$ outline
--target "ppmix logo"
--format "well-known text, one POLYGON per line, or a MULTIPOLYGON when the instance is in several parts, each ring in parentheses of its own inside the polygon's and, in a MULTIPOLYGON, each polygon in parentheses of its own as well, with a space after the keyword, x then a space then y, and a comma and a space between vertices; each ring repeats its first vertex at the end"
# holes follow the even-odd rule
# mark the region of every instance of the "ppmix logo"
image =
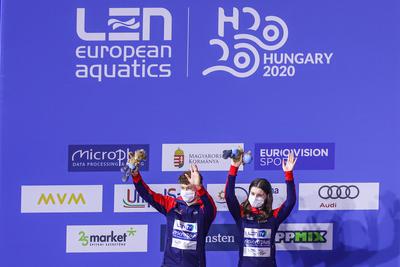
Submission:
POLYGON ((43 186, 21 186, 21 213, 56 213, 79 212, 102 212, 102 196, 103 190, 102 185, 81 185, 49 186, 51 185, 43 186))
POLYGON ((379 183, 299 183, 299 209, 302 210, 379 210, 379 183))
MULTIPOLYGON (((208 192, 214 200, 218 211, 229 211, 226 203, 225 194, 225 184, 207 184, 207 190, 208 192)), ((287 194, 286 191, 286 183, 272 183, 273 203, 273 209, 278 208, 286 199, 287 194)), ((243 202, 248 198, 249 192, 248 193, 249 184, 236 184, 235 189, 235 193, 239 203, 243 202)), ((281 179, 284 180, 284 178, 281 179)))
POLYGON ((287 158, 290 153, 293 153, 298 159, 296 165, 296 170, 317 170, 334 169, 335 165, 335 143, 257 143, 255 145, 254 158, 255 158, 254 162, 255 170, 282 170, 282 160, 287 158))
MULTIPOLYGON (((158 211, 149 205, 139 194, 135 188, 133 184, 118 184, 114 186, 114 212, 156 212, 158 211)), ((175 198, 180 197, 180 191, 177 184, 150 184, 148 185, 154 192, 158 193, 175 198)))
POLYGON ((333 57, 333 52, 279 52, 289 40, 289 28, 284 19, 278 16, 250 7, 236 8, 238 7, 228 8, 219 7, 218 10, 217 36, 209 41, 210 46, 214 47, 221 52, 216 64, 203 70, 203 75, 205 76, 215 72, 226 72, 233 76, 241 78, 249 77, 258 72, 264 77, 292 77, 296 75, 296 69, 302 65, 318 65, 331 64, 333 57))
POLYGON ((122 145, 68 145, 68 169, 70 172, 91 171, 120 171, 120 168, 125 165, 129 153, 139 149, 144 149, 147 154, 147 160, 142 163, 140 170, 147 171, 149 167, 149 155, 150 157, 149 145, 145 144, 129 145, 122 145))
MULTIPOLYGON (((200 171, 229 171, 230 161, 222 158, 222 152, 229 149, 236 148, 239 146, 244 147, 243 143, 199 143, 195 144, 162 144, 162 171, 181 171, 188 170, 191 164, 195 164, 198 165, 200 171)), ((242 170, 241 166, 240 170, 242 170)))
POLYGON ((66 253, 101 252, 147 252, 147 233, 148 225, 67 225, 67 236, 66 253))
POLYGON ((167 9, 162 7, 115 7, 105 8, 102 13, 97 9, 80 7, 76 9, 76 34, 81 43, 75 48, 76 63, 75 68, 75 77, 82 79, 94 79, 100 82, 106 79, 165 78, 172 76, 172 55, 173 51, 172 40, 173 20, 171 12, 167 9), (162 23, 158 23, 161 19, 162 23))
MULTIPOLYGON (((275 236, 275 240, 276 250, 333 250, 333 224, 329 223, 288 223, 286 224, 281 224, 275 236)), ((238 227, 234 224, 212 224, 206 238, 206 251, 238 251, 238 240, 240 240, 238 227)), ((270 230, 266 229, 262 230, 258 229, 247 229, 247 232, 243 232, 242 234, 249 238, 247 242, 251 246, 251 239, 256 238, 264 240, 266 244, 270 242, 270 230)), ((165 237, 166 225, 161 225, 161 236, 160 251, 163 251, 165 246, 165 237)))
POLYGON ((333 224, 329 223, 311 223, 313 224, 305 223, 288 223, 286 224, 281 224, 276 234, 275 239, 276 249, 279 250, 333 250, 333 224))

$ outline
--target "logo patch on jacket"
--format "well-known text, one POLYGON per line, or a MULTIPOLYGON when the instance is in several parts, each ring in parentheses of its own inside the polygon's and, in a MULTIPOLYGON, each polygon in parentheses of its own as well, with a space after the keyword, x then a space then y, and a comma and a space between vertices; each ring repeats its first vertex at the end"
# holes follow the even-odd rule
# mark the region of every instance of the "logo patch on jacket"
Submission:
POLYGON ((244 240, 243 256, 248 257, 270 257, 271 251, 271 229, 244 228, 244 240))
POLYGON ((197 242, 197 236, 198 230, 197 223, 190 223, 181 221, 177 219, 175 219, 172 234, 172 244, 171 246, 179 249, 186 250, 196 250, 197 242))

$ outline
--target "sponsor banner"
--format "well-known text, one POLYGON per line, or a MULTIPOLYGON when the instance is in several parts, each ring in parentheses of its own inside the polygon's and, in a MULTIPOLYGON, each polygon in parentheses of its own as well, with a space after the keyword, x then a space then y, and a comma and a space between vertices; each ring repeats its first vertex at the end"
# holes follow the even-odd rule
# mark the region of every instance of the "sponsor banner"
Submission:
POLYGON ((149 159, 150 153, 148 144, 134 145, 68 145, 68 171, 73 172, 96 171, 120 171, 121 167, 124 166, 127 161, 128 153, 140 149, 144 149, 147 154, 147 160, 143 162, 140 168, 141 171, 147 171, 149 168, 149 159))
MULTIPOLYGON (((207 190, 214 200, 217 207, 217 211, 228 211, 228 209, 225 198, 225 184, 207 184, 207 190)), ((285 201, 287 196, 286 187, 286 183, 271 183, 273 194, 273 209, 277 208, 285 201)), ((236 196, 239 202, 240 203, 244 202, 248 197, 248 193, 249 184, 236 184, 235 189, 236 196)))
POLYGON ((25 186, 21 186, 21 213, 56 213, 79 212, 102 212, 102 199, 103 189, 102 185, 64 185, 50 186, 52 185, 44 186, 25 186))
MULTIPOLYGON (((228 172, 230 164, 230 160, 226 160, 222 158, 223 150, 227 150, 241 146, 244 147, 244 143, 229 143, 219 144, 217 143, 213 144, 209 143, 210 144, 162 144, 162 171, 183 171, 188 170, 191 164, 196 164, 199 168, 200 171, 224 171, 228 172)), ((241 165, 240 170, 244 169, 241 165)))
POLYGON ((379 183, 299 183, 299 210, 379 210, 379 183))
MULTIPOLYGON (((275 238, 276 250, 332 250, 333 246, 333 224, 329 223, 289 223, 287 224, 281 224, 276 234, 275 238)), ((239 233, 238 227, 234 224, 212 224, 206 239, 206 251, 238 251, 239 233)), ((166 225, 161 225, 161 234, 160 251, 164 251, 166 225)), ((265 232, 265 238, 259 240, 263 240, 263 248, 269 247, 268 232, 265 232)), ((254 234, 249 235, 248 243, 249 247, 255 247, 250 245, 254 234)), ((259 236, 264 237, 263 233, 259 236)))
POLYGON ((105 252, 147 252, 147 247, 148 225, 67 225, 66 250, 67 253, 82 253, 105 252))
POLYGON ((334 169, 335 163, 335 143, 259 143, 255 144, 254 161, 255 170, 282 170, 282 160, 287 158, 290 152, 293 152, 298 159, 296 166, 296 170, 317 170, 334 169))
MULTIPOLYGON (((116 184, 114 187, 114 212, 156 212, 158 211, 149 205, 139 194, 136 190, 133 184, 116 184)), ((148 186, 155 192, 168 196, 174 197, 175 198, 180 196, 180 189, 177 184, 149 184, 148 186)))
MULTIPOLYGON (((220 250, 233 251, 238 250, 238 246, 236 243, 237 237, 238 239, 237 233, 237 229, 236 225, 212 224, 208 234, 206 237, 206 250, 209 251, 222 251, 220 250)), ((161 229, 160 251, 164 251, 165 247, 165 239, 166 225, 162 223, 161 229)))
POLYGON ((276 250, 333 250, 333 223, 288 223, 286 224, 281 224, 275 237, 276 250))

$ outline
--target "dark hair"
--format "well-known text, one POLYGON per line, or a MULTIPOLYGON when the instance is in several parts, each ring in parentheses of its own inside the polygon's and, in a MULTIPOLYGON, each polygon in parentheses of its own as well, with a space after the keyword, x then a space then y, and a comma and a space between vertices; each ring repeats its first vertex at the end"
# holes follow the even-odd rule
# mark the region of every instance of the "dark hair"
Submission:
MULTIPOLYGON (((187 185, 191 183, 189 181, 186 177, 185 174, 189 176, 190 177, 191 177, 191 173, 190 171, 186 171, 184 172, 179 176, 178 180, 179 184, 183 184, 187 185)), ((202 185, 203 178, 201 174, 200 175, 200 182, 202 185)))
MULTIPOLYGON (((262 213, 256 216, 256 221, 263 221, 272 216, 272 206, 273 200, 272 187, 269 181, 265 179, 261 178, 257 178, 252 181, 249 187, 249 193, 250 195, 251 188, 254 187, 260 188, 266 194, 266 198, 263 205, 260 208, 261 212, 262 213)), ((244 212, 244 216, 250 215, 251 213, 251 206, 249 202, 248 197, 242 204, 244 212)))

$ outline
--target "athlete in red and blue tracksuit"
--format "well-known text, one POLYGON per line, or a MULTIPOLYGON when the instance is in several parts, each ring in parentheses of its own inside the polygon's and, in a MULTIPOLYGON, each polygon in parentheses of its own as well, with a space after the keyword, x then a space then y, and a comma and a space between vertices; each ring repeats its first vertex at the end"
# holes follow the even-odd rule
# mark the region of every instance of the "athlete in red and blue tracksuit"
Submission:
POLYGON ((153 192, 143 180, 138 172, 133 175, 133 181, 137 191, 143 199, 158 211, 166 216, 167 221, 166 230, 166 240, 164 256, 162 267, 202 267, 206 266, 205 251, 205 240, 211 224, 216 216, 216 207, 214 201, 202 185, 196 186, 194 190, 196 196, 189 206, 181 197, 175 198, 153 192))
POLYGON ((244 207, 238 201, 235 194, 235 185, 238 167, 231 165, 226 183, 225 194, 226 202, 230 212, 234 219, 238 228, 240 237, 239 242, 239 267, 276 267, 275 252, 275 236, 280 224, 286 219, 294 207, 296 200, 295 186, 293 178, 293 170, 285 171, 285 177, 287 188, 287 199, 280 207, 271 211, 263 221, 258 221, 257 218, 262 211, 257 208, 251 207, 245 216, 244 207))

